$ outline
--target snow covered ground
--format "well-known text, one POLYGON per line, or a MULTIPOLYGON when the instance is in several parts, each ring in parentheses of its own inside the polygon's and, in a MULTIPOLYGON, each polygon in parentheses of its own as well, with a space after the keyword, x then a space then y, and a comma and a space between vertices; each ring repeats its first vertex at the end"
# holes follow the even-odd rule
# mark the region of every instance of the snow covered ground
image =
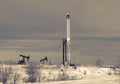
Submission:
MULTIPOLYGON (((23 84, 120 84, 120 82, 117 80, 112 80, 108 79, 110 80, 102 79, 103 80, 99 79, 98 80, 92 79, 82 79, 84 80, 79 80, 65 81, 59 81, 55 82, 57 81, 53 82, 45 82, 31 83, 20 83, 23 84)), ((0 84, 2 84, 1 82, 0 84)))
MULTIPOLYGON (((42 65, 37 65, 37 69, 34 68, 36 68, 35 66, 29 67, 27 66, 29 65, 0 65, 0 72, 4 71, 6 72, 8 70, 12 71, 9 76, 7 80, 7 83, 10 84, 11 81, 13 83, 16 79, 16 84, 67 84, 65 83, 74 84, 120 84, 120 76, 115 74, 120 72, 118 71, 120 70, 116 70, 108 68, 102 68, 93 66, 89 66, 85 67, 85 66, 74 68, 70 67, 58 66, 60 67, 56 66, 51 66, 47 65, 41 66, 42 65), (31 75, 34 77, 35 75, 37 82, 33 83, 29 83, 28 80, 31 75), (29 69, 33 71, 32 72, 34 74, 29 75, 28 72, 29 69), (34 71, 36 70, 38 71, 34 73, 33 70, 34 71), (28 81, 27 82, 27 83, 24 82, 28 81)), ((31 71, 29 72, 31 73, 31 71)), ((0 74, 2 74, 1 72, 0 74)), ((1 82, 0 84, 2 84, 1 82)))
POLYGON ((79 80, 75 80, 63 81, 50 82, 46 82, 34 83, 22 83, 25 84, 120 84, 120 80, 114 76, 109 77, 105 76, 103 77, 99 77, 93 76, 95 77, 91 76, 88 76, 90 77, 87 77, 83 79, 79 80))
POLYGON ((78 80, 74 80, 62 81, 48 82, 32 83, 22 83, 25 84, 120 84, 120 79, 114 75, 109 76, 105 75, 107 76, 103 75, 105 76, 94 76, 96 75, 92 76, 94 75, 90 75, 82 79, 78 80))

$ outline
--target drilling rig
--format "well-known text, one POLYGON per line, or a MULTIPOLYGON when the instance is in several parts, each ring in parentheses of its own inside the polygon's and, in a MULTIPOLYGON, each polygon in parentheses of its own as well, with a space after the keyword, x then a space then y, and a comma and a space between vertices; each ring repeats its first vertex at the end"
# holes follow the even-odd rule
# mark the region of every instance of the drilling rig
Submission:
POLYGON ((71 14, 67 13, 66 18, 66 38, 64 39, 62 39, 63 47, 63 65, 66 65, 64 66, 69 65, 71 64, 70 52, 71 42, 70 44, 71 39, 70 34, 70 15, 71 14))

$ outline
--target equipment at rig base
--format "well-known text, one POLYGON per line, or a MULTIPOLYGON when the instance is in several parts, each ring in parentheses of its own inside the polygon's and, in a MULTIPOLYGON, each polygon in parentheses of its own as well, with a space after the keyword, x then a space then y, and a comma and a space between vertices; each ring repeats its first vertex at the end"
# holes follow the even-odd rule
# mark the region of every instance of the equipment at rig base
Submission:
POLYGON ((20 65, 28 63, 30 59, 30 55, 26 56, 25 55, 21 55, 19 56, 23 58, 17 62, 19 63, 16 64, 22 64, 20 65))

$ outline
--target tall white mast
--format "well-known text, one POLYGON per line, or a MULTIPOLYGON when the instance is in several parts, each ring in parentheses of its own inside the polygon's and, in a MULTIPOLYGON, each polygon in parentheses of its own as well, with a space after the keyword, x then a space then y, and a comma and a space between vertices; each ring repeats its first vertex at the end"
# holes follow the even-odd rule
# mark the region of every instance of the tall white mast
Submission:
POLYGON ((66 23, 67 35, 67 47, 66 45, 67 53, 67 64, 70 64, 70 15, 71 14, 67 13, 66 18, 66 23))

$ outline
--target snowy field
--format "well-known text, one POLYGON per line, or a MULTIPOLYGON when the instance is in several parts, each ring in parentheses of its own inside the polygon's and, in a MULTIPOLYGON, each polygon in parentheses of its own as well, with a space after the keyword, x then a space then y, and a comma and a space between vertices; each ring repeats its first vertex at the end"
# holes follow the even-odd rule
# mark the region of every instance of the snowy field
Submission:
POLYGON ((33 83, 21 83, 24 84, 120 84, 120 83, 119 79, 112 79, 112 77, 110 78, 109 79, 104 77, 105 78, 87 78, 80 80, 75 80, 63 81, 51 82, 47 82, 33 83))
POLYGON ((120 79, 114 75, 115 76, 87 76, 87 77, 80 80, 76 80, 62 81, 48 82, 32 83, 22 83, 25 84, 120 84, 120 79))
MULTIPOLYGON (((95 80, 93 79, 89 80, 91 79, 88 79, 84 80, 78 80, 68 81, 64 81, 50 82, 46 82, 32 83, 20 83, 23 84, 67 84, 65 83, 72 84, 120 84, 120 82, 117 81, 119 80, 95 80)), ((1 82, 0 84, 2 84, 1 82)))
MULTIPOLYGON (((28 66, 20 65, 1 65, 0 72, 2 72, 0 77, 2 78, 4 72, 9 73, 6 75, 8 75, 7 79, 6 84, 67 84, 65 83, 72 84, 120 84, 120 76, 118 74, 120 73, 119 69, 114 70, 114 69, 107 68, 103 68, 92 66, 86 67, 84 66, 75 68, 73 67, 55 66, 51 66, 47 65, 43 66, 37 65, 37 70, 35 66, 32 66, 31 68, 31 64, 28 68, 28 66), (30 81, 29 79, 31 78, 35 78, 35 81, 32 83, 30 83, 32 79, 30 81), (32 73, 28 73, 28 71, 32 71, 32 73), (35 71, 36 69, 37 71, 37 72, 35 71), (7 72, 9 71, 10 73, 7 72), (33 72, 34 71, 36 72, 33 72)), ((1 82, 0 84, 2 84, 1 82)))
MULTIPOLYGON (((120 80, 118 79, 114 79, 113 77, 109 78, 106 77, 102 78, 97 78, 93 77, 95 78, 87 78, 80 80, 76 80, 62 81, 49 82, 45 82, 31 83, 19 83, 22 84, 120 84, 120 80)), ((0 84, 2 84, 1 82, 0 84)))

